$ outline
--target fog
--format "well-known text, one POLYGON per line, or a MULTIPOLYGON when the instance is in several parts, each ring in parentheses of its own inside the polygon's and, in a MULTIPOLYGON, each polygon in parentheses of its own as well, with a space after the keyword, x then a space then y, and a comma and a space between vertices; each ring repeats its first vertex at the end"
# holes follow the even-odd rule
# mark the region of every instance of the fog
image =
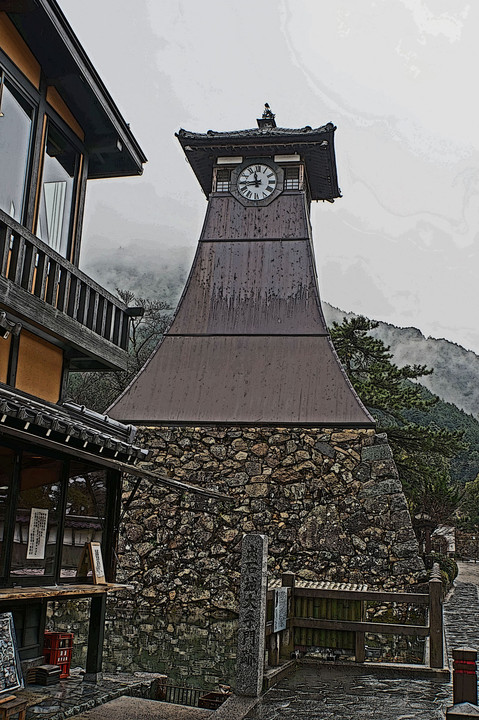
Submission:
POLYGON ((322 299, 333 305, 398 325, 418 327, 425 335, 451 340, 479 353, 476 309, 479 304, 478 263, 479 179, 478 99, 470 83, 479 59, 476 29, 479 25, 479 6, 463 0, 341 0, 266 0, 233 4, 222 0, 138 0, 133 4, 122 0, 60 0, 60 5, 149 159, 142 177, 91 182, 88 191, 82 266, 94 275, 110 255, 132 265, 136 274, 171 271, 182 277, 193 255, 207 204, 173 134, 181 127, 200 132, 251 128, 268 100, 281 127, 319 126, 331 120, 337 126, 336 143, 339 183, 344 196, 333 204, 314 204, 312 219, 322 299))

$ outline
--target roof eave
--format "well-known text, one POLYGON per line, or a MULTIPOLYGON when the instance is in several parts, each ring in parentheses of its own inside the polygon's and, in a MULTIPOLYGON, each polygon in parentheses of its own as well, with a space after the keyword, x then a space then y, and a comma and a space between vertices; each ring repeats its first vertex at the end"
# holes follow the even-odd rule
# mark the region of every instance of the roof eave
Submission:
POLYGON ((295 151, 304 156, 308 172, 312 200, 333 200, 342 196, 338 185, 334 145, 334 134, 336 127, 331 122, 326 125, 315 129, 308 127, 299 130, 280 128, 269 129, 265 132, 260 130, 250 130, 228 133, 218 133, 211 131, 207 133, 196 133, 180 129, 176 135, 205 195, 209 197, 211 192, 212 170, 215 157, 221 154, 230 155, 241 153, 245 156, 257 156, 273 147, 280 154, 280 146, 285 145, 288 149, 288 154, 295 151), (324 193, 324 183, 316 184, 314 180, 314 166, 319 153, 328 152, 328 169, 327 180, 329 191, 324 193), (257 140, 256 144, 251 143, 253 138, 257 140), (209 155, 205 158, 207 151, 209 155))
MULTIPOLYGON (((99 137, 112 134, 120 142, 122 158, 115 157, 113 169, 105 161, 105 172, 98 171, 90 177, 104 177, 141 174, 143 164, 148 160, 80 43, 59 6, 56 0, 36 0, 29 11, 8 11, 8 15, 28 45, 34 47, 34 53, 42 66, 48 57, 50 50, 48 46, 48 30, 60 39, 63 56, 65 66, 73 64, 77 77, 81 78, 92 103, 99 106, 102 123, 97 129, 99 137), (35 13, 35 22, 30 25, 27 21, 31 13, 35 13)), ((75 105, 75 91, 71 79, 71 72, 48 79, 51 84, 57 85, 66 103, 75 105)), ((82 109, 79 105, 75 110, 76 118, 81 126, 89 124, 85 121, 88 114, 88 107, 84 111, 84 118, 81 117, 82 109)), ((95 141, 94 133, 90 130, 85 139, 87 145, 95 141)))

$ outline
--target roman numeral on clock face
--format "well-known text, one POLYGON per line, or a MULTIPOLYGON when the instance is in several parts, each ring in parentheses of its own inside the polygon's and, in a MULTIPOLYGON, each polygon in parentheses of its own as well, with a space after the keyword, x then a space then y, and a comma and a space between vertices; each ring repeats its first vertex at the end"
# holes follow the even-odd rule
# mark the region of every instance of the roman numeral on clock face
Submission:
POLYGON ((241 196, 248 200, 261 202, 271 196, 277 189, 278 179, 274 170, 270 165, 260 163, 248 165, 241 170, 236 182, 236 187, 241 196))

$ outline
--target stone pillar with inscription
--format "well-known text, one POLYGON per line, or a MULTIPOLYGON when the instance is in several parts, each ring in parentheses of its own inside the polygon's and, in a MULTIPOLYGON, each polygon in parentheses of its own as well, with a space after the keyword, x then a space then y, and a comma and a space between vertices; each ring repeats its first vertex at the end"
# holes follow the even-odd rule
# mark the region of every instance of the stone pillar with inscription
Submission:
POLYGON ((267 576, 267 562, 268 540, 266 536, 259 534, 251 534, 243 536, 242 547, 240 599, 238 638, 236 690, 238 695, 251 696, 257 696, 261 693, 263 680, 264 665, 267 576))

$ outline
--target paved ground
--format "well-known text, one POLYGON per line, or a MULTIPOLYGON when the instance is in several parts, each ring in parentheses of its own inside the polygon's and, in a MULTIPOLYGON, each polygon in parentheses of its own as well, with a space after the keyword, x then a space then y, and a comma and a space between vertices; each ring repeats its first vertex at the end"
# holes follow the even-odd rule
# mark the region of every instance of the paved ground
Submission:
MULTIPOLYGON (((444 720, 446 707, 452 704, 451 683, 432 680, 418 680, 378 677, 364 674, 360 668, 341 669, 332 667, 319 669, 306 666, 268 692, 247 716, 247 720, 444 720)), ((453 591, 449 596, 445 605, 445 620, 449 654, 453 648, 465 645, 479 649, 479 564, 460 563, 460 572, 453 591)))
POLYGON ((211 710, 187 707, 151 700, 141 699, 123 696, 99 707, 76 716, 76 720, 204 720, 211 716, 211 710))
POLYGON ((444 608, 446 635, 448 650, 451 659, 451 649, 461 647, 469 647, 479 650, 479 603, 478 599, 479 583, 479 563, 459 563, 459 575, 455 582, 454 592, 447 598, 444 608))
MULTIPOLYGON (((255 707, 248 712, 248 703, 232 698, 238 705, 226 704, 216 713, 217 720, 236 720, 243 717, 247 720, 444 720, 446 706, 452 705, 451 684, 433 679, 408 679, 367 674, 359 667, 344 668, 304 665, 291 677, 283 680, 263 697, 255 707)), ((57 720, 71 716, 76 706, 77 720, 203 720, 216 714, 209 711, 123 696, 127 687, 106 680, 97 687, 72 678, 53 689, 42 688, 44 701, 27 711, 27 720, 40 717, 57 720), (100 707, 88 709, 107 699, 111 700, 100 707)), ((445 603, 446 632, 449 654, 453 648, 465 645, 479 649, 479 564, 460 563, 460 572, 453 591, 445 603)))

